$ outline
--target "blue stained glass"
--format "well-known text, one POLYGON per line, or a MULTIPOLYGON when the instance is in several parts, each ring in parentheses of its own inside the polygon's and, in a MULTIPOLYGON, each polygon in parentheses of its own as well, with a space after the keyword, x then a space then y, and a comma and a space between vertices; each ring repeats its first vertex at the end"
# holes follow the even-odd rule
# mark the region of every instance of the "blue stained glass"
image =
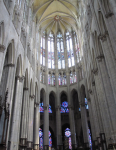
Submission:
POLYGON ((68 139, 69 137, 69 149, 72 149, 71 140, 71 133, 69 128, 66 128, 65 131, 65 135, 68 139))
POLYGON ((88 102, 86 97, 85 100, 85 105, 86 109, 90 109, 88 107, 88 102))
POLYGON ((62 101, 61 110, 60 112, 63 113, 68 113, 69 111, 68 106, 68 102, 64 101, 63 103, 62 101))
POLYGON ((52 113, 52 110, 50 104, 49 107, 49 113, 52 113))
POLYGON ((40 112, 44 112, 43 106, 43 102, 42 104, 41 102, 39 108, 40 106, 40 112))
POLYGON ((91 134, 90 129, 88 127, 89 137, 89 144, 92 149, 92 145, 91 134))
POLYGON ((42 150, 43 148, 43 133, 41 128, 39 128, 39 145, 42 150))
POLYGON ((49 130, 49 147, 52 147, 52 143, 51 132, 49 130))
POLYGON ((68 128, 66 128, 65 131, 65 135, 66 137, 70 137, 71 135, 70 129, 68 128))

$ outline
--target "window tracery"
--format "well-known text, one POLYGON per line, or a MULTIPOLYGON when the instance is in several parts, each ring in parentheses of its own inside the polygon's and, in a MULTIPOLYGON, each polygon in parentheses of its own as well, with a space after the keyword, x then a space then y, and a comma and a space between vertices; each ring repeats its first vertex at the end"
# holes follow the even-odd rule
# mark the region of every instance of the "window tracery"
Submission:
POLYGON ((77 79, 75 69, 74 71, 70 71, 70 84, 78 82, 77 81, 77 79))
POLYGON ((40 59, 40 64, 44 66, 45 66, 45 34, 43 32, 43 36, 41 38, 41 46, 40 59))
POLYGON ((58 60, 58 69, 64 69, 65 67, 65 63, 64 50, 63 37, 61 33, 62 32, 58 32, 57 37, 57 46, 58 60))
POLYGON ((52 72, 53 73, 49 72, 48 77, 48 84, 54 86, 55 86, 55 74, 56 73, 52 72))
POLYGON ((58 81, 59 85, 66 85, 67 84, 66 80, 66 76, 65 72, 63 73, 59 73, 58 81))
POLYGON ((50 32, 48 39, 48 68, 54 69, 55 67, 54 62, 55 64, 54 59, 54 36, 52 32, 50 32))
POLYGON ((68 63, 68 67, 71 67, 75 65, 74 59, 74 55, 72 43, 72 38, 69 32, 67 30, 66 35, 66 43, 67 49, 68 63))
POLYGON ((71 132, 69 128, 66 128, 65 131, 65 136, 66 140, 68 140, 69 145, 69 149, 72 149, 71 138, 71 132))
POLYGON ((61 107, 60 113, 61 112, 62 113, 69 113, 68 103, 69 102, 66 101, 62 102, 61 107))
POLYGON ((80 56, 80 52, 79 43, 76 32, 72 33, 74 34, 74 41, 75 47, 74 48, 76 52, 77 63, 80 62, 81 57, 80 56))

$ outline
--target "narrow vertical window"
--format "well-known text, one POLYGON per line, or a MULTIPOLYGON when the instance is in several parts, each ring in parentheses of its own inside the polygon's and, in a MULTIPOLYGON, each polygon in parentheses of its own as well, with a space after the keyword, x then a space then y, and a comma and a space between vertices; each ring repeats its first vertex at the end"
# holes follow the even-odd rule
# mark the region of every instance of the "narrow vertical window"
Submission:
POLYGON ((52 32, 50 32, 48 40, 48 68, 54 69, 55 68, 54 65, 55 67, 54 62, 54 36, 52 32))
POLYGON ((69 32, 66 32, 66 44, 67 48, 68 62, 68 67, 71 67, 75 65, 74 60, 74 54, 72 44, 72 38, 69 32))
POLYGON ((45 66, 45 38, 44 34, 41 38, 41 47, 40 60, 40 64, 44 66, 45 66))
POLYGON ((57 46, 58 60, 58 69, 64 69, 65 68, 65 64, 64 51, 63 38, 62 34, 59 32, 58 31, 57 38, 57 46))
POLYGON ((81 61, 80 60, 80 53, 79 42, 75 31, 74 33, 74 39, 75 47, 74 47, 76 52, 77 62, 81 61))

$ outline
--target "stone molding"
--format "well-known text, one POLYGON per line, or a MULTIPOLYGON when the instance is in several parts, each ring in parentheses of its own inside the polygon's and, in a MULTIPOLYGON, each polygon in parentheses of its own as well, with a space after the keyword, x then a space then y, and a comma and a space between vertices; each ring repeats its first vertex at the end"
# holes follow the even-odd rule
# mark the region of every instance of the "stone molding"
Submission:
POLYGON ((95 81, 92 81, 92 86, 95 86, 95 81))
POLYGON ((96 58, 98 61, 99 62, 103 61, 101 60, 104 59, 104 55, 102 54, 96 57, 96 58))
POLYGON ((5 49, 5 46, 0 44, 0 52, 4 53, 5 49))
POLYGON ((30 95, 30 97, 32 100, 35 99, 35 95, 30 95))
POLYGON ((23 82, 24 78, 24 76, 20 77, 22 76, 16 76, 16 79, 20 81, 18 82, 23 82))
POLYGON ((24 86, 23 90, 28 91, 30 89, 25 87, 24 86))
POLYGON ((60 110, 61 108, 62 107, 58 106, 54 109, 56 109, 56 111, 60 110))
POLYGON ((89 94, 93 95, 92 94, 92 90, 90 89, 88 90, 89 94))
POLYGON ((47 106, 43 106, 44 110, 48 110, 46 109, 49 108, 49 105, 45 105, 47 106))
POLYGON ((108 32, 107 30, 104 34, 101 34, 98 36, 101 41, 104 42, 107 40, 108 32))
POLYGON ((92 71, 94 75, 98 75, 98 68, 94 69, 92 71))
POLYGON ((114 12, 109 11, 106 15, 105 13, 105 16, 107 19, 115 14, 112 13, 114 12))

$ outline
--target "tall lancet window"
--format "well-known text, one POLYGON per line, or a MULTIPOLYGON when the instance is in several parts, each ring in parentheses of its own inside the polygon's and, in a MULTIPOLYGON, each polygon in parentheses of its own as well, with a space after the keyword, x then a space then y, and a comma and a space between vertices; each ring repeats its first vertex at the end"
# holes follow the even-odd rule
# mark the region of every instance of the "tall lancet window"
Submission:
POLYGON ((58 32, 57 37, 57 45, 58 59, 58 69, 62 69, 60 68, 64 69, 65 68, 65 64, 64 51, 63 38, 62 34, 60 33, 62 32, 58 32))
POLYGON ((77 62, 81 61, 80 60, 80 52, 79 43, 76 32, 74 32, 74 37, 75 49, 77 58, 77 62))
POLYGON ((68 67, 74 66, 75 65, 74 60, 74 55, 72 43, 72 38, 69 32, 66 32, 66 44, 67 48, 68 62, 68 67))
POLYGON ((54 69, 55 68, 54 61, 54 36, 52 32, 50 32, 48 39, 48 68, 54 69))
POLYGON ((45 66, 45 34, 43 32, 43 36, 41 38, 41 47, 40 60, 40 64, 44 66, 45 66))

